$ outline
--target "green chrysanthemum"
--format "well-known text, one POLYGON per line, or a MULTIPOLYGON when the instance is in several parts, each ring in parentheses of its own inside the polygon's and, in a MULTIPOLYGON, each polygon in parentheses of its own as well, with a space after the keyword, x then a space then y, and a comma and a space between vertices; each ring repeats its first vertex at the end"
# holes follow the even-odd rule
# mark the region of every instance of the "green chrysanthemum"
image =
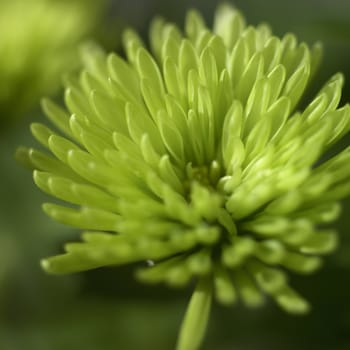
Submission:
POLYGON ((320 164, 320 156, 350 129, 350 106, 338 108, 343 78, 338 74, 329 81, 304 111, 297 110, 299 100, 318 64, 321 50, 318 44, 310 49, 289 33, 281 39, 271 35, 268 26, 247 27, 242 16, 226 4, 217 10, 213 31, 208 30, 198 12, 189 12, 184 35, 173 25, 158 19, 152 23, 150 37, 152 53, 148 52, 134 31, 125 31, 124 38, 126 60, 115 54, 87 54, 87 66, 79 78, 71 80, 65 96, 68 112, 48 100, 43 103, 46 114, 65 137, 39 124, 32 124, 32 132, 39 142, 52 152, 53 156, 32 149, 27 152, 27 159, 35 169, 34 182, 44 191, 76 206, 70 207, 53 204, 44 204, 44 211, 55 220, 89 231, 82 234, 83 242, 67 244, 65 254, 42 260, 44 269, 52 273, 69 273, 103 266, 142 262, 136 274, 140 280, 153 283, 164 282, 172 286, 183 286, 195 280, 196 286, 179 336, 178 349, 197 349, 204 333, 212 299, 224 304, 233 304, 238 296, 249 306, 259 306, 267 293, 285 310, 292 313, 305 313, 310 306, 288 284, 286 270, 306 274, 318 269, 322 260, 320 256, 333 250, 336 244, 336 233, 326 225, 337 218, 340 210, 339 200, 350 192, 350 148, 320 164))
POLYGON ((54 92, 60 86, 60 78, 63 71, 76 66, 77 57, 76 50, 76 45, 92 28, 96 21, 96 11, 101 5, 97 6, 90 1, 24 0, 0 1, 0 75, 1 79, 0 86, 0 125, 29 110, 42 95, 54 92))

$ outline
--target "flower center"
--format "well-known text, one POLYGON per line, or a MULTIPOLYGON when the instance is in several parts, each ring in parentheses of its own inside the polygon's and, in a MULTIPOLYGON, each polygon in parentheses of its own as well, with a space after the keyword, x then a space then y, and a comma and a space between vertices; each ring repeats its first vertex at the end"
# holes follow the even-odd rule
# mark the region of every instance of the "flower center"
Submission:
POLYGON ((219 162, 213 159, 209 166, 205 165, 194 166, 191 162, 186 164, 186 170, 187 180, 184 185, 187 193, 189 190, 193 182, 197 182, 203 186, 212 190, 216 190, 217 184, 219 180, 222 175, 222 168, 219 162))
POLYGON ((184 183, 185 189, 185 198, 197 215, 199 214, 201 222, 198 232, 200 238, 197 246, 189 254, 195 253, 204 249, 206 257, 216 260, 221 255, 223 245, 231 244, 233 239, 237 234, 237 228, 231 217, 225 208, 225 194, 219 189, 218 185, 220 180, 223 176, 224 171, 221 165, 217 160, 213 160, 209 165, 199 165, 195 166, 191 163, 186 164, 186 172, 187 178, 184 183))

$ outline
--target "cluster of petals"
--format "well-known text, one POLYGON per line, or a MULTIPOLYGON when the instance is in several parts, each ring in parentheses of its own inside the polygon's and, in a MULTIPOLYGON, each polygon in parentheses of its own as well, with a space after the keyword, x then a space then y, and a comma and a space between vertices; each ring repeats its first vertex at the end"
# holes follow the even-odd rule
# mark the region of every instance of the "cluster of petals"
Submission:
POLYGON ((187 14, 184 34, 174 25, 158 18, 151 25, 149 51, 135 31, 127 30, 123 36, 126 59, 114 53, 107 55, 92 46, 85 53, 86 66, 81 75, 68 79, 65 97, 66 110, 49 100, 43 101, 43 107, 55 130, 40 124, 32 124, 32 134, 51 154, 33 149, 20 151, 34 169, 34 182, 45 192, 72 205, 44 204, 44 211, 55 220, 84 230, 82 241, 65 244, 66 253, 43 260, 42 266, 51 273, 70 273, 104 266, 139 263, 135 276, 142 281, 152 283, 163 282, 171 286, 183 286, 195 281, 196 287, 185 319, 179 349, 191 349, 187 344, 195 326, 200 339, 212 299, 224 304, 234 303, 238 298, 249 306, 259 306, 267 293, 287 312, 304 313, 310 306, 288 283, 287 271, 305 274, 315 271, 321 264, 323 255, 332 251, 336 245, 336 233, 328 226, 340 213, 339 200, 350 192, 350 149, 345 149, 324 162, 321 156, 350 129, 350 111, 348 105, 339 107, 343 77, 339 74, 332 77, 305 108, 300 108, 300 100, 319 64, 321 49, 319 43, 310 48, 290 34, 277 39, 266 25, 248 26, 240 13, 226 4, 217 9, 213 30, 208 29, 200 15, 193 10, 187 14))

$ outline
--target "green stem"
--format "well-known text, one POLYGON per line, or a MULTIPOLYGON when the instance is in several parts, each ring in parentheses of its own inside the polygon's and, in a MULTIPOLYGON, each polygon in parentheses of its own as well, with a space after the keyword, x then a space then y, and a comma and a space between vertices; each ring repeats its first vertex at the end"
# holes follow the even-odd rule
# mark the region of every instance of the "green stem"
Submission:
POLYGON ((184 318, 181 327, 176 350, 198 350, 204 337, 208 321, 211 306, 212 296, 212 286, 210 278, 206 276, 200 279, 192 296, 184 318))

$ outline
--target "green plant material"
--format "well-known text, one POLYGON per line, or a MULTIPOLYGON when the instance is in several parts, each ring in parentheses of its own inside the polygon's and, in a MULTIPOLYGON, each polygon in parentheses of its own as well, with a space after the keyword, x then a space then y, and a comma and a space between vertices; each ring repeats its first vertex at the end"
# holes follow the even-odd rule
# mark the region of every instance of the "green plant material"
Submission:
POLYGON ((195 11, 188 12, 184 35, 176 26, 156 18, 151 27, 150 41, 152 52, 148 51, 136 33, 129 29, 123 34, 126 60, 115 54, 107 55, 93 48, 85 52, 87 66, 78 79, 69 79, 65 96, 67 111, 47 100, 43 101, 43 108, 57 132, 37 123, 32 125, 32 134, 52 155, 33 149, 19 151, 21 160, 34 168, 34 181, 44 192, 73 205, 44 204, 44 211, 55 220, 84 230, 81 242, 65 244, 66 253, 42 260, 45 271, 56 274, 76 272, 109 265, 119 265, 140 262, 136 277, 146 283, 165 283, 173 287, 185 286, 194 279, 200 281, 189 306, 178 343, 178 350, 197 349, 204 333, 212 297, 222 304, 232 304, 239 299, 252 308, 264 303, 264 295, 270 295, 280 307, 290 313, 299 314, 309 311, 309 303, 288 285, 287 271, 308 275, 321 267, 323 255, 333 251, 337 242, 337 235, 329 226, 340 214, 339 200, 350 193, 350 147, 321 163, 321 156, 350 129, 350 110, 348 105, 338 108, 343 82, 342 74, 332 77, 304 110, 298 109, 298 103, 318 65, 321 54, 320 44, 310 48, 289 33, 281 39, 272 35, 266 24, 256 27, 246 26, 242 14, 226 4, 217 9, 213 31, 207 28, 201 16, 195 11))
POLYGON ((13 0, 0 2, 0 30, 1 34, 0 47, 0 74, 1 78, 0 91, 0 124, 4 125, 21 116, 32 108, 44 94, 48 95, 57 91, 61 83, 60 79, 63 72, 77 67, 78 58, 77 45, 84 37, 90 33, 96 24, 99 12, 103 8, 99 2, 75 0, 71 1, 45 0, 13 0))
POLYGON ((192 297, 183 322, 178 341, 177 349, 197 349, 200 345, 201 341, 204 336, 209 315, 211 304, 212 295, 211 290, 211 282, 207 280, 207 277, 200 279, 192 297))

